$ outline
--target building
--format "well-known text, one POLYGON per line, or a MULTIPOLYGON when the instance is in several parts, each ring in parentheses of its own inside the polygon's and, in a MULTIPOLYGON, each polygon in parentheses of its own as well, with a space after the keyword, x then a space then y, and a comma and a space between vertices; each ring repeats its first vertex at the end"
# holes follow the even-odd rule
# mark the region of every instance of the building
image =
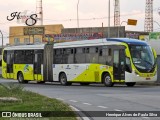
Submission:
POLYGON ((60 34, 62 29, 64 28, 62 24, 58 24, 54 25, 50 25, 34 26, 30 26, 32 27, 26 26, 14 26, 9 28, 9 44, 12 45, 26 44, 35 43, 39 43, 44 42, 43 39, 44 39, 44 35, 47 34, 60 34))
POLYGON ((124 37, 129 38, 133 38, 143 40, 147 41, 146 40, 148 41, 149 37, 149 32, 137 31, 130 31, 126 30, 125 32, 126 36, 124 37))
POLYGON ((95 33, 102 33, 103 37, 106 38, 110 37, 111 38, 121 37, 125 37, 125 26, 117 26, 119 27, 115 26, 117 27, 109 27, 111 28, 105 27, 93 27, 79 28, 66 28, 62 29, 62 33, 64 34, 71 33, 90 33, 88 34, 95 33))

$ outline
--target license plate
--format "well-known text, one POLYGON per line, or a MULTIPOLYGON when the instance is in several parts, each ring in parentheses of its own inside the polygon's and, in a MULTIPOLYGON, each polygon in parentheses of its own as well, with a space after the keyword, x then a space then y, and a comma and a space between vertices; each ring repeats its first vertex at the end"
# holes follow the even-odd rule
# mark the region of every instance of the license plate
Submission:
POLYGON ((146 80, 152 80, 150 78, 146 78, 146 80))

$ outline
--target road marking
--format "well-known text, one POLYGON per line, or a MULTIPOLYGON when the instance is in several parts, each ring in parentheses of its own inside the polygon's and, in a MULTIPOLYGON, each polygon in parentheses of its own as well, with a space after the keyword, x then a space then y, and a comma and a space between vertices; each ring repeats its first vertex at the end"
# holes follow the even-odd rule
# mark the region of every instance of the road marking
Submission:
POLYGON ((56 99, 64 101, 63 100, 65 99, 60 98, 56 98, 56 99))
POLYGON ((97 107, 106 109, 107 108, 109 107, 101 106, 97 106, 97 107))
POLYGON ((71 108, 75 111, 80 111, 78 113, 80 114, 78 114, 80 117, 78 117, 78 120, 80 119, 81 120, 81 119, 84 120, 91 120, 87 117, 82 117, 83 116, 87 116, 78 109, 70 105, 71 108))
POLYGON ((82 104, 89 105, 93 105, 89 103, 84 103, 82 104))
POLYGON ((122 111, 124 110, 117 109, 113 109, 116 111, 122 111))
POLYGON ((75 102, 79 102, 75 100, 70 100, 68 101, 75 102))
POLYGON ((80 111, 80 110, 70 105, 71 108, 75 110, 73 111, 80 111))

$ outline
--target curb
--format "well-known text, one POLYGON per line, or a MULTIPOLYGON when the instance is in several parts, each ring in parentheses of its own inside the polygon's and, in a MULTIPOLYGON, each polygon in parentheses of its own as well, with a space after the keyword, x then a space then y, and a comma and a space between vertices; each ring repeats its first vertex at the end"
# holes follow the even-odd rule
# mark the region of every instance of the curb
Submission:
POLYGON ((160 83, 152 82, 150 83, 136 83, 136 85, 145 85, 156 86, 160 86, 160 83))
POLYGON ((88 117, 82 112, 78 109, 73 106, 70 105, 70 107, 77 115, 78 116, 80 117, 77 117, 77 120, 92 120, 88 117))

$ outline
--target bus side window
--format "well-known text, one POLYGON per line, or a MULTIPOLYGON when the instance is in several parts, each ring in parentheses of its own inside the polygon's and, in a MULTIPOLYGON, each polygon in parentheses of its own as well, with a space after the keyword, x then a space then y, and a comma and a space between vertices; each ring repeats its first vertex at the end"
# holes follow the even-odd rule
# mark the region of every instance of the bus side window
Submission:
POLYGON ((112 55, 112 50, 113 49, 109 48, 107 54, 108 52, 107 57, 107 59, 106 64, 108 65, 112 65, 113 64, 112 59, 113 58, 112 55))
POLYGON ((77 52, 77 48, 74 49, 74 54, 78 53, 77 52))
POLYGON ((56 64, 56 59, 57 53, 57 49, 53 49, 53 64, 56 64))
POLYGON ((98 47, 96 47, 95 52, 96 53, 98 53, 98 47))
MULTIPOLYGON (((90 47, 90 51, 89 55, 88 55, 90 60, 88 61, 91 63, 98 63, 98 47, 90 47)), ((86 56, 87 57, 87 53, 86 56)), ((87 60, 87 58, 85 59, 87 60)))
POLYGON ((99 51, 99 59, 98 60, 100 61, 97 61, 101 64, 106 64, 106 49, 104 49, 100 48, 99 51))
POLYGON ((7 60, 7 52, 8 51, 4 50, 3 57, 4 62, 8 61, 7 60))
POLYGON ((86 53, 89 53, 90 52, 90 48, 86 48, 86 53))
POLYGON ((102 56, 102 49, 103 48, 99 49, 99 56, 102 56))
POLYGON ((92 62, 91 55, 91 48, 87 48, 89 47, 85 48, 85 53, 86 61, 84 62, 89 63, 90 63, 91 60, 92 62))
POLYGON ((24 58, 25 54, 24 50, 16 50, 15 53, 14 57, 15 55, 14 60, 14 62, 17 64, 23 64, 25 62, 24 58))
POLYGON ((73 50, 74 58, 73 63, 77 63, 76 56, 77 52, 77 48, 74 48, 73 50))
POLYGON ((25 53, 25 57, 24 60, 25 58, 25 63, 28 64, 33 64, 33 50, 26 50, 25 53))
POLYGON ((74 63, 74 59, 73 48, 67 48, 67 57, 68 61, 67 64, 73 64, 74 63))
POLYGON ((76 48, 75 61, 73 62, 78 63, 85 63, 85 58, 86 60, 85 54, 83 49, 85 48, 79 47, 81 48, 76 48))
POLYGON ((112 55, 111 50, 111 48, 109 48, 108 51, 108 56, 111 56, 112 55))
POLYGON ((61 64, 62 62, 62 49, 55 49, 55 50, 54 63, 57 64, 61 64))

